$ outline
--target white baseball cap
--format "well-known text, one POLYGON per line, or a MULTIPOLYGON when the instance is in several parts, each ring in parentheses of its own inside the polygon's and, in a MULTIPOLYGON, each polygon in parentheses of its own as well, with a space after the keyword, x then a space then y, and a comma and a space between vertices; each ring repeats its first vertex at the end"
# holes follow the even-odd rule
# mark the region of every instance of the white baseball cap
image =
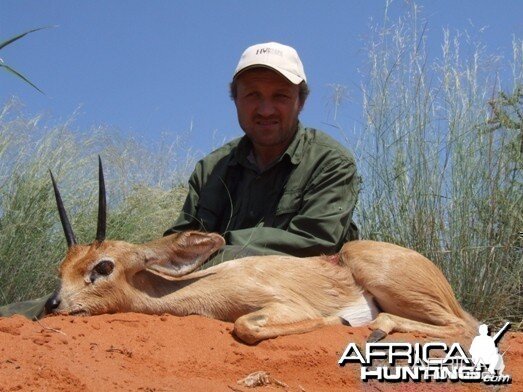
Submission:
POLYGON ((240 59, 233 76, 234 78, 247 69, 258 67, 265 67, 275 70, 286 78, 292 83, 297 85, 304 81, 306 82, 306 78, 303 65, 296 50, 289 46, 274 42, 252 45, 244 51, 240 59))

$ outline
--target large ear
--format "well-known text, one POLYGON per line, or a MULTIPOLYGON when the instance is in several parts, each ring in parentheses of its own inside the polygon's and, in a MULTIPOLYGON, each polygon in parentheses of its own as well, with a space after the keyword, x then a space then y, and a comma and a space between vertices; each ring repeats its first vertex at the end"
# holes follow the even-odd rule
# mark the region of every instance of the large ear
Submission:
POLYGON ((210 256, 224 245, 225 241, 220 235, 213 233, 205 233, 193 231, 176 233, 155 241, 143 245, 146 256, 146 268, 154 270, 173 277, 179 277, 187 274, 193 271, 202 265, 210 256))

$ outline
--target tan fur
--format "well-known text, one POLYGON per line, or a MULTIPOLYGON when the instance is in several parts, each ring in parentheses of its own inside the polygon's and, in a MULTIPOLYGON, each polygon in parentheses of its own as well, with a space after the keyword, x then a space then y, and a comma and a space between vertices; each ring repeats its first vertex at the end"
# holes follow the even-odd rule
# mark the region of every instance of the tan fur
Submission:
POLYGON ((347 243, 337 257, 319 257, 299 258, 287 256, 256 256, 226 262, 202 271, 189 273, 224 244, 224 240, 219 235, 193 232, 172 235, 143 245, 112 241, 71 247, 61 265, 60 272, 62 285, 58 296, 60 305, 52 312, 87 315, 130 311, 154 314, 169 313, 180 316, 198 314, 235 323, 235 334, 248 344, 281 335, 305 332, 327 325, 340 324, 339 312, 360 300, 365 292, 371 294, 383 312, 369 325, 379 334, 370 337, 378 339, 393 331, 420 332, 439 337, 475 332, 476 321, 461 308, 444 276, 434 264, 418 253, 392 244, 369 241, 355 241, 347 243), (100 260, 112 260, 115 269, 108 276, 99 276, 92 282, 93 270, 100 260))

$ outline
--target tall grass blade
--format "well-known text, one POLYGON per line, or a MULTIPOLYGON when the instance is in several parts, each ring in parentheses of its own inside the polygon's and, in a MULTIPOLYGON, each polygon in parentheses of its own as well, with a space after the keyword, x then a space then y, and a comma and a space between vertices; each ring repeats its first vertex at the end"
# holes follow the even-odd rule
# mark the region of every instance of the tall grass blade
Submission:
POLYGON ((30 30, 10 38, 0 43, 0 50, 1 50, 5 47, 18 40, 31 33, 42 30, 56 27, 58 26, 44 26, 46 27, 42 27, 30 30))
POLYGON ((41 93, 45 95, 45 93, 33 83, 28 79, 20 73, 11 67, 4 63, 0 61, 0 67, 9 72, 13 74, 27 83, 41 93))
MULTIPOLYGON (((30 30, 10 38, 0 43, 0 50, 1 50, 9 45, 22 38, 29 34, 42 30, 56 27, 58 26, 45 26, 47 27, 42 27, 30 30)), ((44 92, 20 73, 11 67, 7 65, 0 59, 0 67, 1 67, 8 72, 13 74, 27 83, 41 93, 45 95, 44 92)))

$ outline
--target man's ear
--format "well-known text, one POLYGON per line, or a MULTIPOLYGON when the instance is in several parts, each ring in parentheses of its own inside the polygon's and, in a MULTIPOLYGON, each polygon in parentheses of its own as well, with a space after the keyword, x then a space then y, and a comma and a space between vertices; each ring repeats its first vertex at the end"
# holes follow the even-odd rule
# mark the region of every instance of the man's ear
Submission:
POLYGON ((299 101, 299 108, 298 113, 300 114, 302 111, 304 107, 305 103, 305 101, 300 98, 299 101))
POLYGON ((187 274, 195 270, 203 264, 208 258, 225 244, 225 240, 220 235, 213 233, 205 233, 194 231, 187 231, 189 232, 176 233, 151 242, 143 245, 142 247, 146 256, 145 267, 152 270, 174 277, 179 277, 187 274))

